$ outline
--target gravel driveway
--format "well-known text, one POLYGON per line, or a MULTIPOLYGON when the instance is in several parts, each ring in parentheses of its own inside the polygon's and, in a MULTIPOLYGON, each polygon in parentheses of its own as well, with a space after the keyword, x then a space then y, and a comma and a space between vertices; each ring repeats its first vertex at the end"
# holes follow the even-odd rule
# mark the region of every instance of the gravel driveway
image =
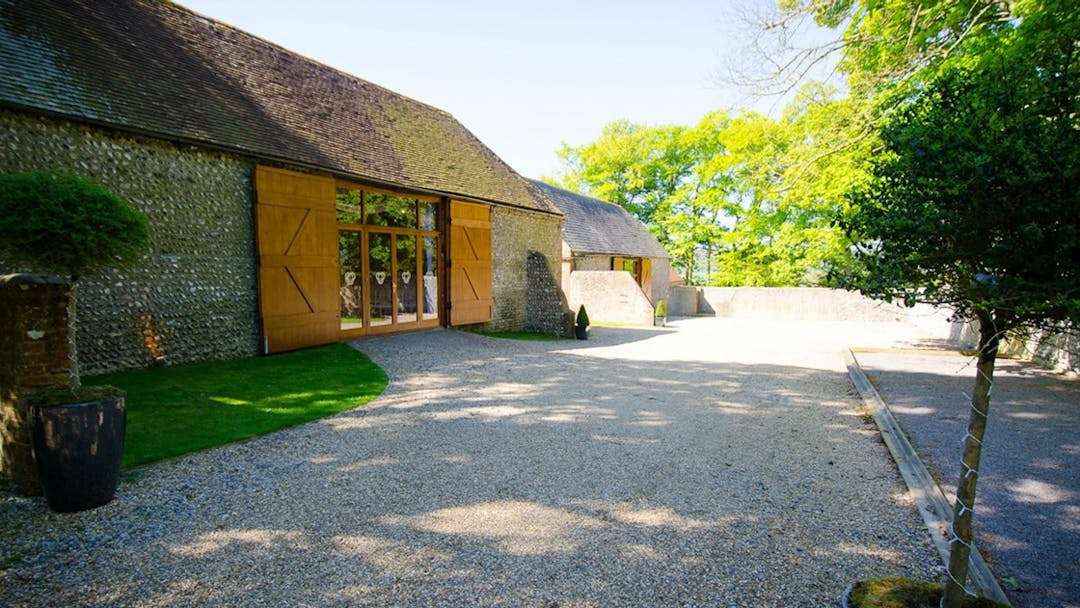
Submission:
POLYGON ((368 406, 270 436, 144 468, 127 476, 114 503, 88 513, 62 516, 48 513, 42 500, 0 496, 0 606, 836 606, 847 583, 871 575, 941 576, 937 557, 886 449, 861 413, 838 351, 850 343, 885 346, 912 336, 899 325, 812 324, 686 318, 667 330, 595 328, 591 340, 538 343, 500 340, 443 330, 365 340, 355 344, 391 373, 389 391, 368 406))

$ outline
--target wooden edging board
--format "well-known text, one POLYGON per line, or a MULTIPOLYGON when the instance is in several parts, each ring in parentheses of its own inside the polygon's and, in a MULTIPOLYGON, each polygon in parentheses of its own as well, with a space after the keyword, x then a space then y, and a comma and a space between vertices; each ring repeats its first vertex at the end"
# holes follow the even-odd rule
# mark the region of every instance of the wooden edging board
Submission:
MULTIPOLYGON (((929 473, 890 410, 867 378, 850 349, 846 349, 843 353, 849 374, 863 401, 871 412, 884 442, 892 455, 916 503, 934 543, 946 568, 949 561, 951 530, 953 510, 949 502, 929 473)), ((982 596, 1007 605, 1011 604, 973 542, 970 557, 969 577, 976 591, 982 596)))

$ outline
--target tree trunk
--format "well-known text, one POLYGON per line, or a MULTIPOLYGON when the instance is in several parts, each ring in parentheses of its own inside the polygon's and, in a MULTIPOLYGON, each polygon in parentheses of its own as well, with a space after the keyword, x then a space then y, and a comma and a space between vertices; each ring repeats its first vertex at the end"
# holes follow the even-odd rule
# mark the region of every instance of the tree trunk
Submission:
POLYGON ((966 592, 964 585, 967 581, 973 533, 972 521, 975 504, 977 480, 981 457, 982 443, 987 424, 995 364, 1000 338, 1000 334, 992 314, 979 312, 980 331, 979 354, 974 391, 972 397, 967 435, 965 439, 961 471, 957 486, 953 518, 953 532, 948 569, 949 577, 941 603, 941 608, 960 608, 966 592))
POLYGON ((704 284, 706 287, 710 286, 711 275, 712 271, 712 245, 710 242, 707 246, 706 269, 704 284))

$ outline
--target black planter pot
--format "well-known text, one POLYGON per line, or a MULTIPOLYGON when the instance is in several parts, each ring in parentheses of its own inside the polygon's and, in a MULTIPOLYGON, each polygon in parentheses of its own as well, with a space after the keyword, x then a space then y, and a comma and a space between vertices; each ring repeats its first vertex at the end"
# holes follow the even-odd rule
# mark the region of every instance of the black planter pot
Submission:
POLYGON ((40 479, 49 507, 56 512, 72 512, 90 509, 106 504, 112 500, 119 482, 121 458, 123 453, 126 419, 125 399, 122 395, 102 400, 58 405, 32 405, 32 433, 33 448, 40 479))
POLYGON ((587 325, 577 324, 575 326, 575 337, 580 340, 586 340, 588 337, 587 325))

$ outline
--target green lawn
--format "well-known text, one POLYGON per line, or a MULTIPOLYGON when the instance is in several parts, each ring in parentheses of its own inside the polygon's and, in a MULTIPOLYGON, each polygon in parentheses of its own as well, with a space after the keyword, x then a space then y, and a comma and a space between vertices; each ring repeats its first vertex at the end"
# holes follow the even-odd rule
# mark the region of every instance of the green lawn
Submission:
POLYGON ((386 374, 363 354, 344 344, 335 345, 262 357, 121 372, 82 378, 85 385, 111 384, 127 390, 127 425, 123 466, 127 468, 241 440, 326 416, 367 403, 383 391, 388 381, 386 374))
POLYGON ((558 341, 568 339, 563 337, 531 332, 520 332, 505 331, 501 332, 475 332, 481 335, 495 338, 528 341, 558 341))

